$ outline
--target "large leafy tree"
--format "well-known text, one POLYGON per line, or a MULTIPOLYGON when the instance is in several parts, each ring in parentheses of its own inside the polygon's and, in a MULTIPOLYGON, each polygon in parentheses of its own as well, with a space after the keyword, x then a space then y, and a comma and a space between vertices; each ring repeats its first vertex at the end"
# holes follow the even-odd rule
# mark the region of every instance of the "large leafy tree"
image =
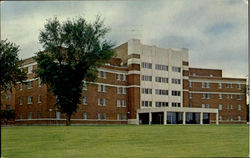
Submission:
POLYGON ((83 80, 94 81, 96 77, 97 68, 108 61, 113 55, 112 47, 114 46, 111 42, 104 39, 106 34, 109 30, 108 28, 104 26, 103 19, 102 21, 98 15, 94 23, 87 22, 84 18, 80 17, 72 20, 68 20, 62 23, 56 18, 48 20, 44 27, 46 27, 40 33, 39 40, 42 45, 44 50, 37 53, 36 60, 38 64, 37 76, 41 78, 42 82, 48 84, 51 90, 57 98, 56 106, 61 112, 66 114, 66 125, 70 125, 71 116, 77 109, 80 102, 83 80))
MULTIPOLYGON (((26 79, 26 73, 24 72, 20 69, 22 62, 18 57, 18 52, 20 51, 19 46, 6 40, 1 40, 0 43, 0 91, 1 93, 8 90, 11 90, 12 86, 14 86, 18 83, 16 82, 21 82, 26 79)), ((1 98, 0 100, 0 105, 1 103, 1 98)))

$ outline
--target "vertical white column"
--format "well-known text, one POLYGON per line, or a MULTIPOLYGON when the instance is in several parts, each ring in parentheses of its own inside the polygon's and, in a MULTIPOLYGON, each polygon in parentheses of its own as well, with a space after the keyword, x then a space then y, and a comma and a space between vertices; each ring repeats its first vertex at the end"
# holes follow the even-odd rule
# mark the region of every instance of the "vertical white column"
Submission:
POLYGON ((167 123, 167 113, 168 112, 164 111, 164 118, 163 116, 164 121, 164 125, 168 124, 167 123))
POLYGON ((200 115, 200 124, 203 124, 203 112, 201 112, 200 115))
POLYGON ((216 125, 220 124, 219 123, 218 118, 218 111, 216 114, 216 125))
POLYGON ((153 113, 149 112, 149 125, 151 125, 152 121, 152 114, 153 113))
POLYGON ((139 113, 137 111, 137 125, 141 124, 140 123, 139 120, 140 122, 139 117, 139 113))
POLYGON ((186 123, 186 112, 183 112, 183 125, 187 124, 186 123))

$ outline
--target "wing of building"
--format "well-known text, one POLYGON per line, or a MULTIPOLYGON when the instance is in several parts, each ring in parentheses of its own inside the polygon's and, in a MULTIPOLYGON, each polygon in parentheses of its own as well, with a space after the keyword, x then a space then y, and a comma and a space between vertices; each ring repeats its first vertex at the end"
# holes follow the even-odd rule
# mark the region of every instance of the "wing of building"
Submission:
MULTIPOLYGON (((115 48, 116 56, 111 59, 109 63, 99 68, 97 83, 90 83, 84 82, 82 93, 82 103, 78 105, 79 109, 72 117, 72 124, 198 124, 239 123, 246 123, 246 79, 236 78, 226 78, 222 77, 222 70, 193 68, 189 68, 189 60, 188 49, 182 49, 178 50, 169 48, 162 48, 142 44, 139 40, 133 39, 115 48)), ((3 104, 2 108, 15 109, 16 115, 15 124, 64 124, 66 118, 53 106, 56 102, 56 98, 49 90, 48 86, 40 82, 39 78, 36 78, 33 70, 37 69, 37 63, 31 58, 24 60, 23 69, 28 72, 28 78, 26 85, 19 84, 11 94, 7 94, 3 96, 3 104)))

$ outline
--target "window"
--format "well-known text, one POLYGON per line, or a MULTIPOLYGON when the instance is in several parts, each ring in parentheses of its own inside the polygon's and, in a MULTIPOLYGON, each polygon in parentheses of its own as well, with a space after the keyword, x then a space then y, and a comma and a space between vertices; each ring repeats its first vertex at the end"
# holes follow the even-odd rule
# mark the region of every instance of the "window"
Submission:
POLYGON ((178 79, 172 78, 172 83, 175 84, 181 84, 181 83, 180 79, 178 79))
POLYGON ((126 107, 127 105, 126 100, 122 100, 122 107, 126 107))
POLYGON ((219 90, 220 89, 222 89, 222 83, 218 83, 219 90))
POLYGON ((117 94, 121 94, 121 88, 119 87, 117 87, 117 94))
POLYGON ((41 95, 38 95, 38 103, 41 103, 42 102, 42 98, 41 95))
POLYGON ((233 88, 233 84, 231 83, 230 83, 225 86, 228 88, 233 88))
POLYGON ((192 103, 189 103, 189 107, 192 107, 192 103))
POLYGON ((152 69, 152 63, 142 62, 142 66, 143 68, 152 69))
POLYGON ((192 82, 189 82, 189 86, 191 89, 192 85, 192 82))
POLYGON ((168 90, 158 89, 156 89, 155 92, 156 95, 168 95, 168 90))
POLYGON ((10 100, 11 97, 10 94, 6 94, 6 100, 10 100))
POLYGON ((222 94, 219 94, 219 99, 222 99, 222 94))
POLYGON ((181 92, 179 91, 172 91, 172 96, 181 96, 181 92))
POLYGON ((227 94, 227 99, 231 98, 230 97, 230 94, 227 94))
POLYGON ((28 81, 27 85, 28 89, 34 88, 33 87, 32 81, 28 81))
POLYGON ((172 102, 172 107, 180 107, 181 104, 176 102, 172 102))
POLYGON ((162 77, 155 77, 155 81, 157 82, 168 83, 168 78, 162 77))
POLYGON ((207 88, 210 88, 210 84, 211 83, 207 82, 207 88))
POLYGON ((142 107, 152 107, 152 101, 142 101, 142 107))
POLYGON ((210 77, 213 77, 213 74, 210 74, 210 77))
POLYGON ((155 102, 155 106, 158 107, 168 107, 168 102, 155 102))
POLYGON ((202 104, 202 108, 205 108, 205 104, 202 104))
POLYGON ((122 115, 122 120, 127 120, 127 115, 125 114, 122 115))
POLYGON ((173 72, 180 72, 182 70, 180 69, 182 68, 173 66, 172 69, 173 72))
POLYGON ((28 104, 33 104, 33 96, 28 96, 28 104))
POLYGON ((107 73, 105 72, 103 72, 103 78, 106 79, 107 77, 107 73))
POLYGON ((20 97, 19 102, 20 105, 23 105, 23 99, 24 98, 20 97))
POLYGON ((103 114, 103 119, 106 120, 106 113, 103 114))
POLYGON ((98 78, 101 78, 102 74, 101 76, 101 71, 98 71, 98 78))
POLYGON ((206 108, 210 108, 210 104, 206 104, 206 108))
POLYGON ((106 92, 106 85, 103 85, 103 92, 106 92))
POLYGON ((161 70, 168 71, 168 67, 169 66, 165 65, 156 64, 155 67, 156 70, 161 70))
POLYGON ((122 79, 121 78, 120 74, 116 74, 116 79, 118 80, 122 79))
POLYGON ((23 119, 23 116, 21 112, 19 118, 22 119, 23 119))
POLYGON ((238 116, 238 121, 241 121, 241 116, 238 116))
POLYGON ((193 73, 192 76, 196 76, 196 73, 193 73))
POLYGON ((241 84, 238 84, 238 87, 236 88, 241 89, 241 84))
POLYGON ((117 107, 121 107, 121 100, 117 100, 117 107))
POLYGON ((210 94, 208 93, 202 93, 202 99, 210 99, 210 94))
POLYGON ((231 109, 233 109, 233 105, 231 105, 231 109))
POLYGON ((231 120, 233 120, 233 116, 231 114, 231 120))
POLYGON ((210 88, 210 83, 208 82, 202 82, 202 88, 210 88))
POLYGON ((127 94, 127 90, 124 86, 123 89, 123 94, 127 94))
POLYGON ((238 105, 238 110, 241 110, 241 105, 238 105))
POLYGON ((84 97, 83 100, 83 104, 86 105, 87 105, 87 97, 84 97))
POLYGON ((123 74, 123 81, 126 81, 126 74, 123 74))
POLYGON ((98 92, 101 92, 101 86, 102 85, 98 84, 98 92))
POLYGON ((32 119, 32 112, 28 112, 28 119, 32 119))
POLYGON ((23 85, 24 84, 20 83, 20 91, 23 90, 23 85))
POLYGON ((61 112, 57 111, 56 114, 56 119, 59 119, 57 120, 61 119, 61 112))
POLYGON ((227 109, 229 109, 229 104, 227 104, 227 109))
POLYGON ((219 116, 219 120, 222 120, 222 116, 219 116))
POLYGON ((117 120, 120 120, 120 114, 117 114, 117 120))
POLYGON ((83 83, 83 90, 87 90, 87 82, 85 80, 83 83))
POLYGON ((41 79, 39 77, 38 79, 38 87, 41 87, 42 85, 41 79))
POLYGON ((192 99, 192 93, 189 93, 189 98, 192 99))
POLYGON ((142 88, 142 93, 145 94, 152 94, 152 89, 146 88, 142 88))
POLYGON ((106 106, 107 104, 107 102, 105 98, 103 100, 103 106, 106 106))
POLYGON ((98 98, 98 105, 101 106, 101 98, 98 98))
POLYGON ((142 80, 145 81, 152 81, 152 76, 142 75, 142 80))
POLYGON ((237 99, 240 100, 241 100, 241 95, 237 95, 237 99))
POLYGON ((98 113, 98 120, 101 120, 101 113, 98 113))
POLYGON ((222 104, 219 104, 219 110, 222 110, 222 104))
POLYGON ((11 106, 10 105, 6 105, 6 110, 10 110, 11 108, 11 106))
POLYGON ((39 120, 42 116, 42 113, 40 112, 37 113, 37 117, 39 120))
POLYGON ((28 74, 31 74, 33 70, 33 66, 29 66, 28 69, 28 74))
POLYGON ((84 112, 83 115, 83 119, 86 120, 87 120, 88 116, 86 112, 84 112))

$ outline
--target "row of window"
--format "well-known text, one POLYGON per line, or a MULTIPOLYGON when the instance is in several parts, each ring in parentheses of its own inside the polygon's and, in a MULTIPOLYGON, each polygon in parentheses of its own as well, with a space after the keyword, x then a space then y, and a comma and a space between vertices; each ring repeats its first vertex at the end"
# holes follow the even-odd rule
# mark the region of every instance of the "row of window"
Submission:
MULTIPOLYGON (((230 109, 233 110, 234 109, 233 105, 231 105, 227 104, 227 108, 225 109, 229 109, 228 110, 230 109)), ((223 109, 223 105, 221 104, 219 104, 219 110, 222 110, 223 109)), ((241 108, 241 105, 238 105, 238 109, 240 112, 241 108)))
MULTIPOLYGON (((155 106, 158 107, 168 107, 168 102, 157 102, 159 101, 155 102, 155 106)), ((142 107, 152 107, 152 101, 142 101, 142 107)), ((181 103, 173 102, 172 103, 172 107, 181 107, 181 103)))
MULTIPOLYGON (((155 94, 158 95, 168 95, 168 90, 160 89, 155 89, 155 94)), ((152 89, 148 88, 142 88, 141 91, 142 89, 142 94, 152 94, 152 89)), ((172 96, 181 96, 181 91, 178 91, 172 90, 172 96)))
MULTIPOLYGON (((33 81, 27 81, 27 89, 32 89, 33 87, 33 81)), ((40 77, 38 80, 38 87, 41 87, 42 85, 40 77)), ((23 85, 21 82, 19 85, 19 89, 22 90, 23 90, 23 85)))
MULTIPOLYGON (((168 65, 155 64, 155 69, 158 70, 168 71, 168 65)), ((141 63, 142 67, 143 68, 152 69, 152 63, 144 62, 141 63)), ((181 68, 180 67, 172 66, 172 71, 175 72, 181 72, 181 68)))
MULTIPOLYGON (((210 83, 208 82, 202 82, 202 86, 200 87, 205 88, 210 88, 210 83)), ((226 88, 233 88, 233 84, 231 83, 227 84, 226 83, 226 88)), ((218 83, 218 88, 221 89, 222 89, 222 83, 218 83)), ((190 88, 194 85, 192 83, 194 82, 189 82, 189 86, 190 88)), ((241 84, 237 84, 237 88, 240 89, 241 89, 241 84)))
MULTIPOLYGON (((33 96, 28 96, 28 103, 26 104, 33 104, 33 96)), ((42 102, 42 96, 40 95, 38 95, 38 100, 37 98, 39 104, 40 103, 42 102)), ((19 105, 23 105, 23 97, 20 97, 19 100, 19 105)))
MULTIPOLYGON (((107 73, 104 71, 98 71, 98 78, 108 79, 107 78, 107 73)), ((116 74, 116 79, 119 80, 126 81, 126 74, 116 74)))
MULTIPOLYGON (((168 83, 168 78, 162 77, 155 77, 155 82, 166 83, 168 83)), ((144 75, 142 75, 141 78, 142 81, 152 81, 152 76, 144 75)), ((181 84, 181 80, 180 79, 172 78, 172 83, 175 84, 181 84)))
MULTIPOLYGON (((210 99, 211 97, 210 98, 211 94, 209 93, 202 93, 202 99, 210 99)), ((227 99, 234 99, 234 95, 232 94, 227 94, 227 99)), ((242 96, 238 94, 236 99, 239 100, 241 100, 242 96)), ((223 95, 222 94, 218 94, 218 98, 220 99, 224 98, 222 97, 223 95)), ((189 93, 189 98, 192 99, 192 93, 189 93)))
MULTIPOLYGON (((229 122, 229 120, 233 121, 234 120, 232 115, 230 116, 231 115, 227 115, 227 119, 229 122)), ((241 116, 238 116, 238 121, 241 121, 241 116)), ((222 116, 219 116, 219 120, 221 121, 222 120, 222 116)))

